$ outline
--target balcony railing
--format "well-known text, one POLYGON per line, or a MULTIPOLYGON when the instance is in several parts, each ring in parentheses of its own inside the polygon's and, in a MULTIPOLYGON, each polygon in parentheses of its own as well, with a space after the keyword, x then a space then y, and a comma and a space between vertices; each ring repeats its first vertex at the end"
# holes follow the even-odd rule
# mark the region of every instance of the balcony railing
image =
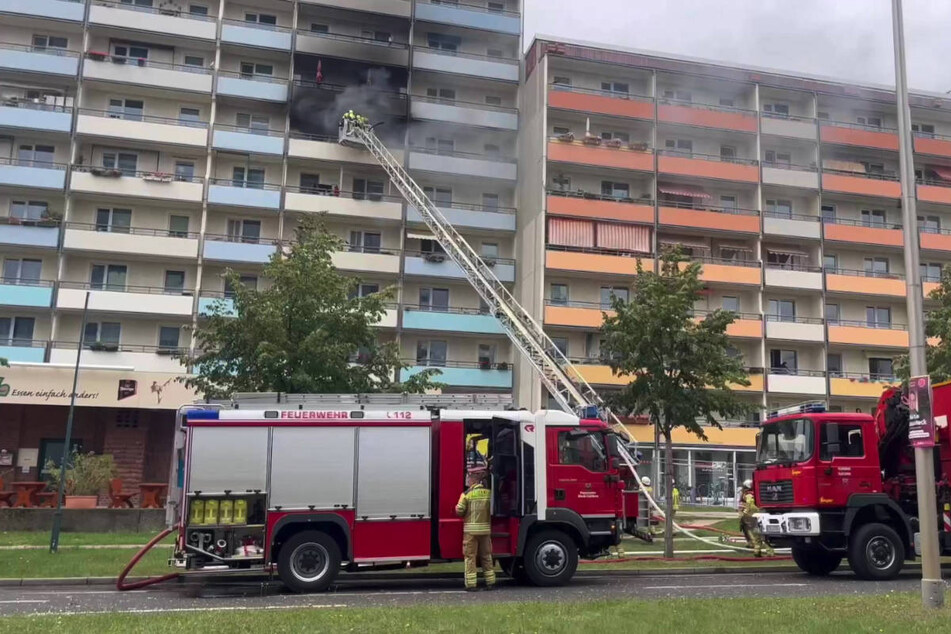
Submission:
POLYGON ((669 207, 700 211, 706 211, 731 215, 736 215, 757 216, 761 213, 757 210, 727 206, 707 205, 699 203, 660 200, 657 205, 664 207, 669 207))
POLYGON ((464 308, 444 306, 421 305, 415 304, 409 304, 403 303, 402 308, 408 311, 414 311, 447 314, 476 315, 491 316, 489 309, 473 308, 464 308))
POLYGON ((365 37, 346 34, 314 31, 305 29, 298 29, 298 35, 310 36, 339 41, 355 42, 359 43, 396 49, 407 49, 409 45, 407 42, 395 42, 391 40, 379 40, 375 38, 365 37))
POLYGON ((622 250, 598 247, 583 247, 562 245, 546 244, 546 250, 605 255, 635 258, 654 258, 653 253, 622 250))
MULTIPOLYGON (((345 252, 355 253, 374 254, 395 256, 399 256, 402 252, 398 249, 394 249, 380 246, 378 247, 374 246, 354 245, 346 242, 343 244, 345 252)), ((293 246, 294 241, 284 241, 285 246, 293 246)), ((407 255, 418 255, 420 252, 406 252, 407 255)))
POLYGON ((218 130, 229 131, 255 135, 275 137, 284 137, 284 131, 275 129, 264 128, 249 126, 242 126, 231 124, 216 123, 213 129, 218 130))
POLYGON ((768 262, 768 261, 764 263, 765 268, 773 270, 783 270, 807 272, 821 272, 823 267, 816 265, 793 263, 782 263, 768 262))
MULTIPOLYGON (((322 90, 339 93, 351 88, 359 87, 361 91, 373 95, 380 95, 399 100, 404 100, 408 97, 405 92, 386 90, 355 84, 336 84, 329 82, 317 82, 314 80, 303 79, 296 77, 293 82, 294 87, 322 90)), ((334 139, 336 142, 337 138, 335 135, 334 139)))
POLYGON ((863 178, 872 180, 893 181, 899 181, 899 176, 895 172, 884 172, 882 173, 850 170, 843 170, 823 167, 821 171, 825 174, 833 174, 859 178, 863 178))
POLYGON ((574 190, 546 189, 547 195, 590 200, 594 200, 653 206, 655 202, 651 199, 650 194, 644 194, 637 198, 604 194, 600 194, 593 192, 588 192, 581 189, 574 190))
MULTIPOLYGON (((501 361, 463 361, 432 359, 417 359, 404 359, 404 362, 412 366, 422 366, 432 368, 475 368, 488 370, 492 369, 501 370, 509 370, 512 366, 509 362, 501 361)), ((437 382, 440 379, 436 378, 437 382)))
POLYGON ((230 187, 274 191, 280 191, 282 185, 276 184, 227 178, 212 178, 210 182, 214 185, 218 185, 230 187))
POLYGON ((51 227, 57 227, 61 224, 62 220, 61 216, 57 215, 49 215, 38 218, 22 218, 10 216, 0 216, 0 225, 30 226, 51 227))
POLYGON ((859 373, 838 371, 829 369, 828 374, 831 378, 845 378, 862 382, 882 382, 893 383, 898 381, 897 377, 893 374, 859 373))
POLYGON ((513 11, 505 9, 498 10, 489 8, 483 5, 477 5, 464 2, 440 2, 437 0, 419 0, 420 2, 424 1, 429 4, 447 6, 451 8, 456 8, 485 13, 489 13, 514 17, 519 17, 521 14, 517 11, 513 11))
MULTIPOLYGON (((730 312, 739 320, 754 320, 758 321, 762 320, 763 316, 762 314, 758 313, 730 311, 723 309, 717 309, 723 312, 730 312)), ((695 309, 692 314, 696 317, 705 317, 715 312, 712 310, 703 310, 695 309)))
POLYGON ((755 115, 757 111, 733 106, 727 106, 715 104, 709 104, 685 100, 681 100, 670 98, 658 97, 658 104, 681 106, 698 109, 721 112, 731 112, 751 115, 755 115))
POLYGON ((178 231, 166 229, 147 228, 137 227, 124 227, 110 226, 92 223, 68 222, 65 225, 67 229, 73 229, 87 231, 159 237, 166 237, 188 239, 198 239, 200 234, 198 232, 178 231))
POLYGON ((96 61, 102 61, 111 60, 111 62, 118 64, 124 64, 177 71, 196 74, 203 74, 208 75, 212 74, 212 69, 207 67, 201 66, 178 64, 158 61, 135 57, 110 54, 99 51, 88 51, 84 54, 87 58, 96 61))
POLYGON ((518 159, 491 154, 453 150, 447 150, 422 146, 410 146, 410 151, 434 155, 445 156, 479 160, 486 160, 495 162, 516 163, 518 159))
POLYGON ((15 157, 0 157, 0 165, 7 165, 25 167, 33 167, 45 169, 52 169, 65 170, 67 166, 66 164, 49 161, 30 159, 22 159, 15 157))
POLYGON ((112 0, 96 0, 94 4, 100 6, 109 6, 126 10, 147 13, 171 16, 210 22, 216 20, 215 16, 190 13, 177 8, 173 5, 161 7, 144 6, 131 3, 112 0))
POLYGON ((490 111, 517 114, 519 109, 513 107, 492 105, 484 103, 467 101, 437 97, 433 97, 426 95, 417 95, 410 95, 413 101, 423 102, 465 108, 469 108, 490 111))
POLYGON ((761 268, 761 262, 758 260, 744 260, 740 259, 705 256, 692 256, 690 259, 694 261, 699 261, 705 263, 733 266, 752 268, 761 268))
POLYGON ((208 122, 201 121, 185 120, 178 118, 164 117, 132 112, 122 112, 85 108, 79 108, 79 114, 84 115, 113 119, 129 121, 144 122, 195 128, 208 128, 208 122))
POLYGON ((866 320, 847 320, 843 319, 831 320, 827 320, 829 325, 834 325, 884 330, 898 330, 903 331, 907 329, 905 325, 892 322, 870 322, 866 320))
POLYGON ((79 57, 79 52, 71 49, 66 49, 54 47, 29 45, 7 42, 0 42, 0 49, 4 49, 22 51, 64 57, 71 57, 75 58, 79 57))
POLYGON ((810 163, 809 165, 785 162, 767 161, 763 160, 761 165, 765 168, 771 168, 795 171, 811 172, 814 173, 818 171, 818 164, 814 163, 810 163))
POLYGON ((61 288, 95 291, 103 291, 142 294, 159 295, 184 296, 192 296, 194 292, 193 289, 121 284, 111 284, 106 282, 99 284, 94 284, 90 282, 83 282, 61 281, 59 284, 61 288))
POLYGON ((253 81, 265 83, 283 84, 287 82, 289 78, 256 73, 248 73, 239 71, 223 70, 219 70, 219 75, 253 81))
POLYGON ((899 223, 892 223, 842 218, 831 218, 823 217, 822 223, 861 227, 893 230, 902 230, 902 225, 899 223))
POLYGON ((904 280, 905 276, 902 274, 888 272, 872 271, 838 268, 828 268, 824 267, 823 269, 826 273, 851 276, 876 278, 885 279, 891 279, 904 280))
POLYGON ((791 375, 813 377, 826 377, 826 371, 783 367, 769 367, 769 374, 782 375, 791 375))
POLYGON ((502 63, 512 65, 516 65, 520 62, 517 58, 500 56, 494 56, 456 51, 451 51, 443 49, 430 47, 425 45, 418 44, 414 47, 421 52, 429 53, 446 56, 502 63))
MULTIPOLYGON (((407 250, 404 252, 407 257, 423 257, 424 259, 441 258, 441 261, 451 262, 451 258, 445 253, 440 252, 422 251, 407 250)), ((515 265, 516 261, 510 258, 482 256, 479 257, 488 265, 492 266, 496 264, 511 265, 515 265)))
POLYGON ((290 27, 256 22, 252 22, 230 18, 225 18, 221 21, 225 24, 270 31, 285 33, 291 33, 293 29, 290 27))
POLYGON ((74 106, 62 104, 50 104, 41 99, 29 99, 25 97, 11 96, 3 98, 0 102, 0 107, 9 108, 18 108, 49 112, 72 113, 74 106))
POLYGON ((809 317, 766 314, 765 317, 767 322, 790 323, 820 325, 826 322, 823 318, 809 317))
POLYGON ((206 233, 203 237, 207 240, 212 241, 261 245, 271 245, 280 246, 285 242, 280 238, 274 237, 250 236, 246 236, 222 234, 214 234, 206 233))
POLYGON ((336 185, 330 186, 291 186, 289 185, 284 187, 286 192, 297 193, 336 198, 342 198, 358 200, 363 200, 371 202, 402 202, 403 198, 401 196, 372 193, 345 191, 338 189, 336 185))
POLYGON ((56 284, 54 280, 43 280, 23 279, 8 277, 0 277, 0 284, 10 286, 42 287, 52 287, 56 284))
MULTIPOLYGON (((188 348, 183 346, 167 346, 155 345, 133 344, 113 342, 89 341, 88 340, 83 343, 84 350, 91 350, 110 352, 124 352, 153 353, 170 356, 180 356, 187 353, 188 348)), ((72 341, 55 340, 51 342, 52 348, 63 349, 70 349, 74 350, 79 348, 79 341, 72 341)))
POLYGON ((886 133, 897 133, 897 128, 891 128, 853 122, 849 122, 826 120, 822 120, 821 125, 840 127, 886 133))
POLYGON ((657 152, 663 155, 667 156, 687 158, 702 160, 755 166, 759 164, 759 160, 737 157, 727 157, 719 155, 711 155, 682 150, 670 149, 664 149, 658 149, 657 152))
POLYGON ((819 216, 814 215, 790 213, 764 210, 762 215, 767 218, 785 219, 805 221, 816 222, 820 220, 819 216))
POLYGON ((647 102, 654 102, 653 97, 639 94, 610 90, 587 88, 578 87, 564 84, 555 83, 551 83, 550 88, 556 91, 595 95, 624 100, 631 100, 647 102))
MULTIPOLYGON (((442 208, 489 213, 496 213, 510 215, 517 213, 516 208, 495 206, 490 206, 479 204, 465 203, 457 202, 433 201, 437 207, 442 208)), ((393 197, 400 200, 402 197, 393 197)))
POLYGON ((813 117, 779 113, 761 111, 760 116, 764 118, 785 120, 808 123, 815 123, 817 119, 813 117))
POLYGON ((573 133, 567 133, 558 135, 550 136, 549 141, 554 142, 592 147, 603 147, 615 150, 642 153, 652 153, 653 150, 649 147, 649 143, 641 141, 633 141, 625 142, 618 139, 602 139, 601 137, 593 135, 587 136, 577 141, 573 133))
POLYGON ((31 339, 11 337, 0 338, 0 346, 5 346, 23 348, 45 348, 49 342, 46 340, 31 339))
POLYGON ((924 185, 942 187, 951 187, 951 181, 948 181, 940 179, 936 179, 916 178, 916 183, 924 185))
POLYGON ((166 183, 175 182, 203 183, 204 178, 197 176, 156 171, 138 170, 114 167, 80 165, 74 164, 71 169, 80 172, 86 172, 106 178, 129 177, 136 177, 149 181, 166 183))

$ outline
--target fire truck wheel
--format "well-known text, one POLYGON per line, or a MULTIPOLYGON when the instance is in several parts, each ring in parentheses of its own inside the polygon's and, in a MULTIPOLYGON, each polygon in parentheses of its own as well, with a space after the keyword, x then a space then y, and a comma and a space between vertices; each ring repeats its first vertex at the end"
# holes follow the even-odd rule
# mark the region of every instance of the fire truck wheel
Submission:
POLYGON ((817 548, 797 544, 792 546, 792 556, 795 562, 800 569, 810 575, 817 576, 824 576, 828 575, 839 567, 843 558, 842 556, 817 548))
POLYGON ((306 531, 295 534, 281 547, 278 564, 278 572, 282 581, 287 587, 296 592, 318 592, 326 590, 335 578, 340 568, 340 552, 335 540, 328 535, 317 531, 306 531))
POLYGON ((531 583, 537 586, 558 586, 567 583, 575 573, 578 563, 578 553, 576 544, 569 536, 560 531, 552 530, 538 533, 529 539, 524 552, 524 563, 525 573, 531 583))
POLYGON ((860 527, 850 538, 848 558, 851 567, 859 578, 869 580, 889 580, 897 577, 903 565, 905 554, 904 546, 901 539, 895 530, 887 525, 879 523, 871 523, 860 527))

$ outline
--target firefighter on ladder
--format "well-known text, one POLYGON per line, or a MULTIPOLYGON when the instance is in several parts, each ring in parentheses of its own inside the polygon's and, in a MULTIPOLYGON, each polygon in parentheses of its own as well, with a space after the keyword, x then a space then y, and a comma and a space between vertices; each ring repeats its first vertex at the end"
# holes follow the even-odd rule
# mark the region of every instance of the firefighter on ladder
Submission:
POLYGON ((775 555, 772 548, 764 539, 754 516, 759 510, 752 492, 752 480, 746 480, 743 484, 739 506, 740 524, 749 546, 753 549, 755 557, 761 557, 765 546, 766 554, 771 557, 775 555))
POLYGON ((345 113, 344 118, 351 126, 362 128, 367 128, 369 122, 367 118, 361 115, 355 114, 353 110, 351 109, 345 113))
POLYGON ((491 541, 490 511, 491 493, 483 484, 487 472, 483 469, 471 469, 467 475, 468 489, 461 496, 455 508, 457 515, 464 518, 463 552, 465 560, 465 587, 467 591, 477 591, 477 565, 481 565, 485 580, 487 590, 494 590, 496 582, 491 541))

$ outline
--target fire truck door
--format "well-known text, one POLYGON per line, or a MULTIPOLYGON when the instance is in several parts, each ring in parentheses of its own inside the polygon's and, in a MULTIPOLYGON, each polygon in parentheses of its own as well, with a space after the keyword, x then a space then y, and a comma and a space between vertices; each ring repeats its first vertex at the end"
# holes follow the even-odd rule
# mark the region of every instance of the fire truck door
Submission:
POLYGON ((854 494, 879 492, 880 488, 877 484, 880 478, 878 472, 877 460, 869 454, 877 449, 872 441, 873 437, 865 438, 867 430, 858 422, 842 422, 828 421, 822 423, 819 432, 819 456, 817 472, 819 506, 845 506, 850 496, 854 494))
POLYGON ((618 487, 617 477, 611 475, 609 458, 606 450, 604 433, 600 430, 588 430, 576 428, 549 429, 548 446, 548 507, 570 508, 583 516, 616 516, 618 487))

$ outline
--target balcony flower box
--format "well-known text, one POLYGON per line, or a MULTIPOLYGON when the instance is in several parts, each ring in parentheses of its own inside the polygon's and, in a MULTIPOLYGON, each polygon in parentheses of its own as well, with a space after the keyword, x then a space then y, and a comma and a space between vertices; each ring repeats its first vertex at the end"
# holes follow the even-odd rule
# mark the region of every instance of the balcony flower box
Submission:
POLYGON ((155 351, 156 354, 162 356, 174 356, 179 354, 179 350, 175 348, 157 348, 155 351))
POLYGON ((121 170, 113 168, 97 167, 90 168, 90 173, 97 176, 110 177, 120 177, 122 174, 121 170))
POLYGON ((624 143, 619 139, 610 139, 605 141, 604 146, 616 149, 621 149, 624 143))
POLYGON ((507 371, 509 368, 509 364, 506 362, 500 362, 496 365, 496 369, 502 371, 507 371))
POLYGON ((573 143, 575 139, 574 134, 570 133, 559 134, 557 138, 560 142, 573 143))
POLYGON ((583 141, 584 145, 599 146, 602 144, 602 138, 594 135, 586 135, 583 141))
POLYGON ((439 253, 428 253, 424 255, 425 261, 433 263, 440 263, 444 262, 446 258, 445 254, 439 253))
POLYGON ((127 60, 127 57, 123 56, 116 55, 112 55, 110 60, 114 63, 119 64, 125 64, 127 60))
POLYGON ((108 53, 100 51, 91 51, 93 50, 87 52, 87 58, 92 60, 99 61, 103 61, 109 56, 108 53))
POLYGON ((119 348, 118 344, 110 343, 97 342, 89 343, 89 349, 94 351, 107 352, 117 352, 119 348))
POLYGON ((491 362, 487 360, 481 360, 483 361, 479 361, 479 366, 480 370, 490 370, 492 366, 491 362))
POLYGON ((147 181, 156 182, 170 183, 173 179, 173 175, 170 173, 152 172, 148 172, 143 174, 143 179, 147 181))
POLYGON ((636 151, 647 151, 648 147, 648 143, 644 142, 633 142, 629 144, 629 149, 636 151))

